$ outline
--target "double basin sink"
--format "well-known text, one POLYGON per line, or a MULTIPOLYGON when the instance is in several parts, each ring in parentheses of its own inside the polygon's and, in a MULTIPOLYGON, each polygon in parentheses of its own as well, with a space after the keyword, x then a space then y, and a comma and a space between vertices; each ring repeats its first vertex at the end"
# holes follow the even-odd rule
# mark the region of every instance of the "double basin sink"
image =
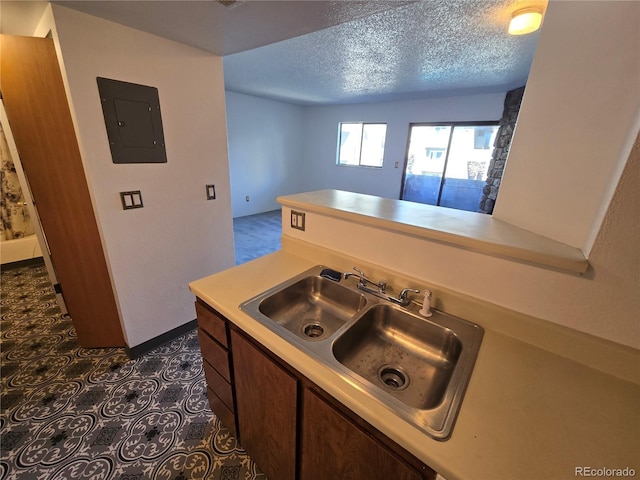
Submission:
POLYGON ((242 303, 240 308, 260 323, 323 364, 351 383, 355 383, 365 394, 381 402, 404 419, 437 440, 445 440, 450 436, 465 390, 470 378, 483 335, 483 327, 433 309, 431 317, 426 318, 418 313, 420 307, 413 304, 403 307, 357 288, 357 282, 334 275, 323 276, 329 270, 322 266, 317 266, 242 303))

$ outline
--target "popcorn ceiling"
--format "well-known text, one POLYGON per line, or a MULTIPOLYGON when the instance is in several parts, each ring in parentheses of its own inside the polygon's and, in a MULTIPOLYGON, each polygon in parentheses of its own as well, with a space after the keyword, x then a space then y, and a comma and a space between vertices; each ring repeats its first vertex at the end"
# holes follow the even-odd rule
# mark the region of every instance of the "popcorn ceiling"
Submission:
POLYGON ((248 51, 224 57, 225 79, 228 89, 238 92, 271 97, 303 104, 335 103, 376 99, 401 99, 412 93, 419 92, 425 96, 467 93, 502 92, 525 84, 539 33, 516 37, 507 34, 507 26, 512 12, 527 4, 512 0, 422 0, 291 39, 248 51))

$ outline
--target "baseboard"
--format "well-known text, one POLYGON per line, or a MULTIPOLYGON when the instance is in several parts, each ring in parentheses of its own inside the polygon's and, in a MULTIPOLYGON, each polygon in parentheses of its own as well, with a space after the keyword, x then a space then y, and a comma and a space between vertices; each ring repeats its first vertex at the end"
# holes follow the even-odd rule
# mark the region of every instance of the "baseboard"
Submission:
POLYGON ((11 262, 3 264, 0 268, 5 271, 17 268, 21 268, 31 266, 35 266, 44 264, 44 260, 42 256, 33 258, 11 262))
POLYGON ((133 347, 125 347, 126 352, 130 359, 134 360, 154 349, 167 343, 197 328, 197 320, 195 319, 189 322, 171 330, 165 333, 133 347))

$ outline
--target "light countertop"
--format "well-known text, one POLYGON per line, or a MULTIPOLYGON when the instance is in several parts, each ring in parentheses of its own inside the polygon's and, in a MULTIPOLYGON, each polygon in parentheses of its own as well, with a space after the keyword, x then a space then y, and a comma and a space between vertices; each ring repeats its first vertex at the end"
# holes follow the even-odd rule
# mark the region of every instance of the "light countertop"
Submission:
MULTIPOLYGON (((354 386, 238 309, 240 303, 318 264, 342 270, 350 269, 351 260, 338 253, 311 246, 308 250, 283 238, 283 250, 191 283, 192 292, 294 368, 449 480, 460 479, 498 480, 575 478, 576 468, 631 468, 640 473, 640 383, 637 377, 638 365, 632 366, 623 376, 578 361, 565 355, 563 345, 575 349, 571 335, 560 335, 547 345, 536 344, 536 321, 530 321, 515 334, 501 327, 512 313, 503 309, 486 307, 490 314, 483 313, 483 305, 474 300, 461 298, 477 311, 477 318, 466 318, 483 326, 485 333, 475 366, 451 437, 445 442, 434 440, 401 419, 383 405, 363 394, 354 386)), ((637 351, 622 350, 621 361, 638 361, 637 351)), ((549 332, 541 320, 540 331, 549 332)))
POLYGON ((484 214, 386 198, 339 190, 321 190, 279 197, 278 202, 287 207, 298 208, 355 222, 364 222, 368 225, 404 233, 474 251, 574 273, 583 274, 587 269, 589 264, 582 252, 578 249, 517 227, 484 214))

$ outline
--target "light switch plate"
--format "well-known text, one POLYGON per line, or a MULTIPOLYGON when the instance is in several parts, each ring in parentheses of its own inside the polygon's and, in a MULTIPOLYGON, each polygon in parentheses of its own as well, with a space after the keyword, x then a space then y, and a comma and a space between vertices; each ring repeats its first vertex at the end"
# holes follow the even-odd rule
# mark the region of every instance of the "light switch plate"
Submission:
POLYGON ((216 199, 215 186, 214 184, 207 184, 206 187, 206 196, 207 200, 214 200, 216 199))
POLYGON ((143 208, 143 203, 141 195, 141 191, 137 191, 133 191, 121 192, 120 193, 122 204, 124 210, 131 209, 139 208, 143 208))
POLYGON ((305 213, 292 210, 291 213, 291 227, 298 230, 305 231, 305 213))

